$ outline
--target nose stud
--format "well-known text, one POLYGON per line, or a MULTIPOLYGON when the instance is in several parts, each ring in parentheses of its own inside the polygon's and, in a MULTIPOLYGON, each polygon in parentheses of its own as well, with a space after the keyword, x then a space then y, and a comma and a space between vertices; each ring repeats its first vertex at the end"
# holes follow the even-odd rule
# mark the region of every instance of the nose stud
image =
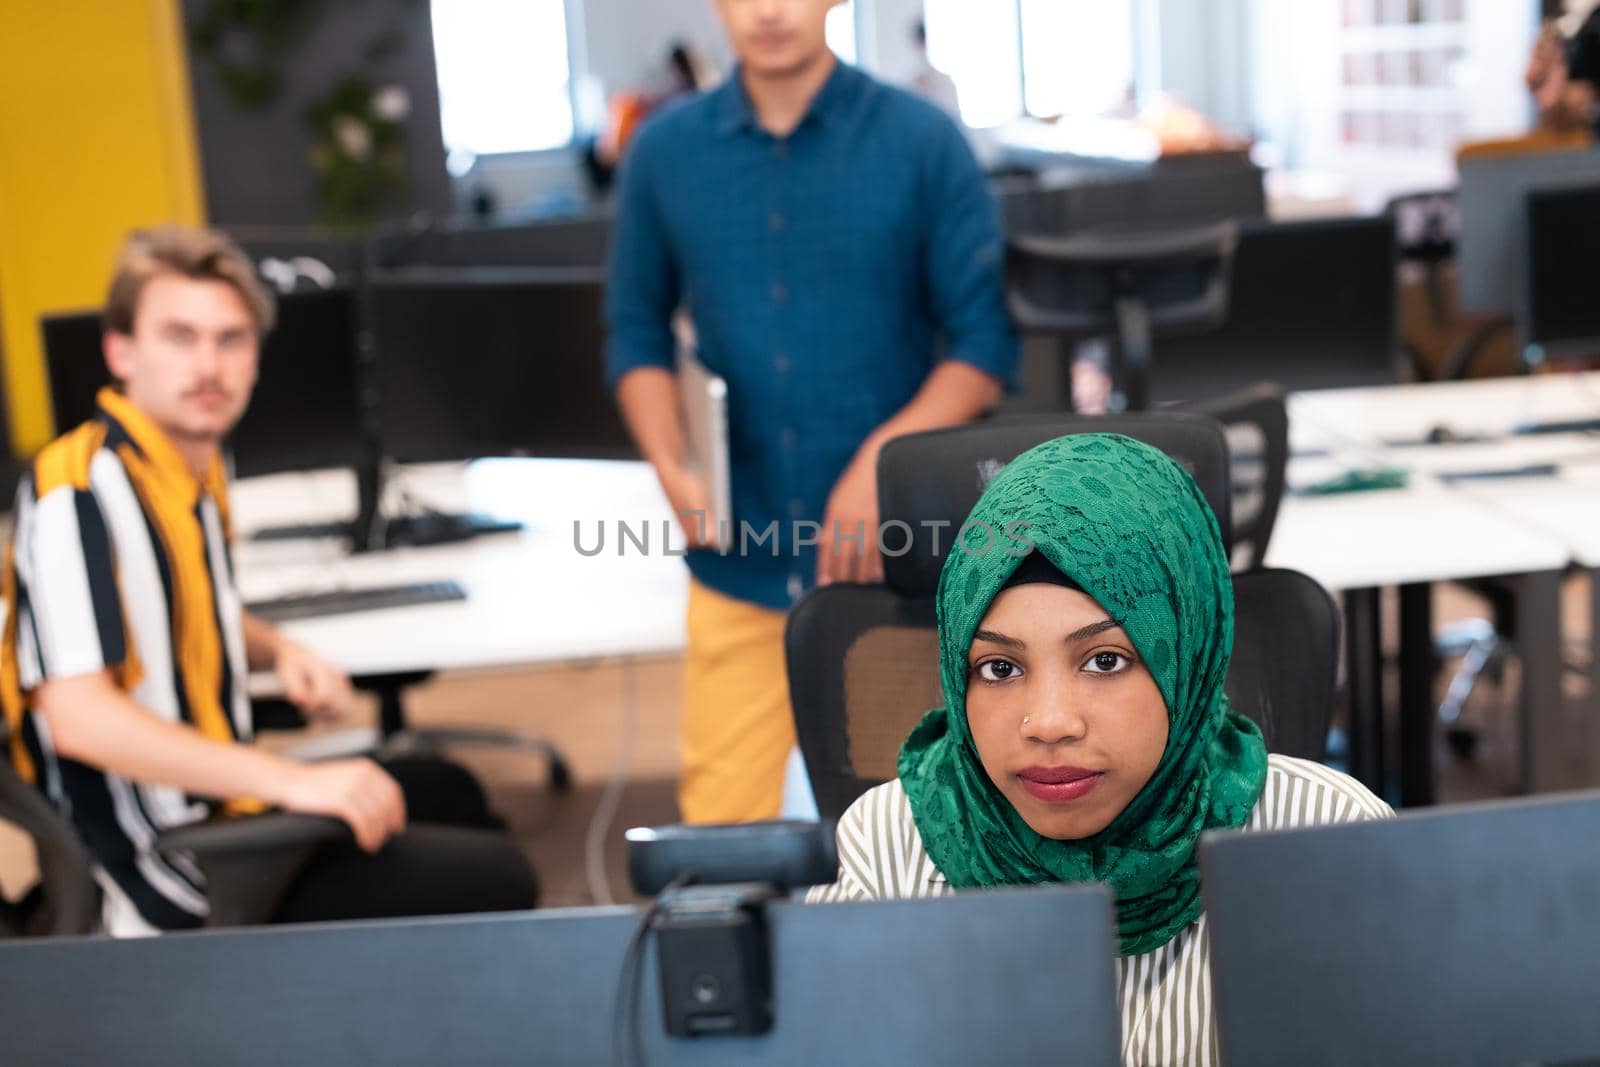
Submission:
POLYGON ((1025 715, 1022 720, 1022 725, 1027 725, 1030 720, 1030 716, 1025 715))

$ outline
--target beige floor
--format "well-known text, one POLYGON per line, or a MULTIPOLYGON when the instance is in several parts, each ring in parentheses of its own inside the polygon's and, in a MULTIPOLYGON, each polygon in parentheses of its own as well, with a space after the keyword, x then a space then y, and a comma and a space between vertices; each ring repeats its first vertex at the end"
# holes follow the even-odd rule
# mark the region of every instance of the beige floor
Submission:
MULTIPOLYGON (((531 857, 543 883, 546 905, 582 905, 604 896, 627 899, 622 831, 629 826, 667 823, 677 817, 672 783, 677 770, 678 662, 671 658, 629 663, 580 663, 544 669, 445 675, 413 691, 407 708, 414 724, 474 724, 514 728, 548 737, 565 752, 575 779, 573 792, 559 797, 549 790, 541 760, 503 751, 463 750, 455 755, 479 773, 497 807, 531 857), (607 782, 619 772, 625 785, 614 820, 601 838, 601 872, 586 871, 585 846, 607 782)), ((1503 795, 1514 789, 1515 718, 1510 709, 1516 682, 1514 665, 1500 686, 1482 684, 1468 706, 1467 721, 1482 733, 1477 756, 1469 762, 1453 758, 1440 740, 1438 761, 1441 799, 1455 801, 1503 795)), ((12 829, 0 823, 0 885, 12 897, 32 879, 31 849, 12 829)), ((1567 639, 1580 646, 1588 631, 1588 584, 1574 577, 1563 590, 1567 639)), ((1457 588, 1444 585, 1435 593, 1436 618, 1442 622, 1482 613, 1482 606, 1457 588)), ((1585 702, 1589 697, 1580 679, 1569 680, 1568 698, 1585 702)), ((279 735, 267 742, 276 745, 298 739, 279 735)), ((1594 784, 1600 784, 1600 754, 1596 754, 1594 784)))

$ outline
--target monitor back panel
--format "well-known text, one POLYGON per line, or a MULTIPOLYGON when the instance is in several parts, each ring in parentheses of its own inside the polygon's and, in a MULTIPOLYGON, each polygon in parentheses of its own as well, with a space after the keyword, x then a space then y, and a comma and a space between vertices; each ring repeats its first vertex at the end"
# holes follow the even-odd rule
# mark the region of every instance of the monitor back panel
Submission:
POLYGON ((473 271, 413 271, 386 276, 374 289, 377 371, 386 452, 403 461, 463 459, 502 455, 525 455, 564 458, 635 458, 637 453, 604 382, 603 275, 597 271, 534 271, 492 268, 473 271))
MULTIPOLYGON (((227 1063, 242 1067, 296 1064, 481 1065, 609 1063, 614 1031, 614 1001, 627 942, 639 914, 630 908, 585 910, 192 933, 131 941, 88 939, 0 944, 7 1017, 30 1022, 8 1030, 6 1052, 12 1063, 227 1063)), ((655 1065, 1064 1063, 1102 1067, 1119 1064, 1110 899, 1102 890, 1056 888, 870 904, 780 905, 770 909, 776 1025, 765 1036, 671 1039, 664 1034, 653 950, 644 957, 637 1026, 644 1062, 655 1065)))
POLYGON ((1519 311, 1519 331, 1523 345, 1539 345, 1552 356, 1600 354, 1600 290, 1595 283, 1600 274, 1600 178, 1579 185, 1536 189, 1529 191, 1522 264, 1522 299, 1519 311))
POLYGON ((1289 390, 1391 384, 1397 380, 1398 319, 1393 221, 1383 217, 1356 218, 1285 222, 1242 223, 1231 276, 1228 318, 1219 328, 1182 336, 1156 337, 1150 375, 1152 397, 1157 402, 1207 400, 1269 380, 1289 390))
POLYGON ((1229 1065, 1464 1064, 1561 1064, 1600 1058, 1600 800, 1598 793, 1407 813, 1395 820, 1270 833, 1239 833, 1208 837, 1202 845, 1203 884, 1212 940, 1212 972, 1222 1054, 1229 1065))
POLYGON ((1460 161, 1458 203, 1460 226, 1457 249, 1460 310, 1485 314, 1511 314, 1515 307, 1518 257, 1522 245, 1526 193, 1539 185, 1580 180, 1600 180, 1600 149, 1557 150, 1460 161))

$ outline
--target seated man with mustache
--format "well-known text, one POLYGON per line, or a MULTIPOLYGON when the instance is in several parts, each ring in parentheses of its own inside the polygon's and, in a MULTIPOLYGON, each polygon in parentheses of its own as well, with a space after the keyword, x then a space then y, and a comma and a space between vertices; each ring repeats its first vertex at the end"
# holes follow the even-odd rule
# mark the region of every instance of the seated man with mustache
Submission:
POLYGON ((337 817, 350 825, 356 843, 325 846, 290 883, 276 919, 308 920, 532 907, 537 893, 527 863, 490 814, 474 779, 450 764, 423 759, 385 768, 364 758, 304 766, 254 747, 246 678, 252 668, 276 671, 288 699, 312 716, 339 712, 353 696, 345 673, 242 610, 230 561, 228 497, 220 444, 244 412, 256 380, 260 340, 272 325, 274 306, 245 255, 225 237, 208 231, 173 227, 132 234, 122 251, 105 310, 104 354, 116 386, 100 390, 95 417, 42 449, 18 486, 13 543, 4 567, 5 631, 0 647, 0 689, 13 765, 72 822, 92 858, 106 932, 119 937, 199 926, 209 913, 204 878, 187 857, 162 855, 152 844, 160 831, 224 811, 249 811, 267 805, 337 817), (408 807, 412 822, 455 822, 447 831, 406 835, 408 807))

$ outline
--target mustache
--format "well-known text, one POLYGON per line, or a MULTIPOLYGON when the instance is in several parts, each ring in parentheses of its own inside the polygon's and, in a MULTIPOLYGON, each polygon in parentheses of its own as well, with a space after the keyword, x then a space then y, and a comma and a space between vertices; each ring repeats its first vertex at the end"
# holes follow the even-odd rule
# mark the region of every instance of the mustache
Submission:
POLYGON ((233 393, 224 387, 220 382, 208 380, 200 382, 184 391, 183 398, 194 398, 207 395, 214 395, 226 399, 231 399, 233 393))

